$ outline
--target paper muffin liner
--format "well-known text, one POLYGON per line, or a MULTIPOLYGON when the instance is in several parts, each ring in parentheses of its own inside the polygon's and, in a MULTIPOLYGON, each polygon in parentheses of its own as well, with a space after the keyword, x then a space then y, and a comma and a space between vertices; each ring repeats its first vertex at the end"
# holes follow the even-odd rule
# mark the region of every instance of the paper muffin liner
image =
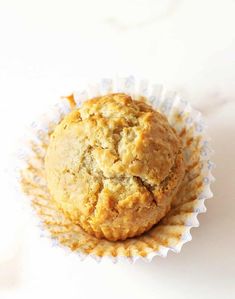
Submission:
POLYGON ((132 76, 126 77, 106 78, 95 84, 90 85, 84 89, 73 93, 77 108, 86 100, 96 96, 117 92, 123 92, 138 100, 143 96, 157 110, 167 116, 169 122, 175 129, 182 140, 186 165, 186 173, 183 181, 174 199, 171 210, 160 222, 147 232, 139 236, 122 241, 113 242, 103 239, 98 239, 88 234, 79 226, 74 224, 59 211, 50 197, 47 187, 44 168, 44 160, 50 136, 56 126, 70 110, 69 101, 59 99, 56 105, 38 121, 32 123, 23 147, 18 154, 18 182, 26 195, 26 200, 31 203, 32 208, 36 213, 42 237, 47 237, 52 241, 52 245, 60 246, 69 253, 76 254, 82 259, 90 256, 99 261, 104 258, 110 258, 115 262, 124 259, 133 262, 140 258, 150 262, 155 255, 166 257, 169 250, 179 253, 184 243, 192 239, 190 232, 190 228, 199 226, 197 215, 206 211, 205 200, 213 196, 209 185, 214 179, 211 172, 214 165, 210 159, 212 151, 209 145, 209 139, 205 133, 205 124, 202 118, 201 113, 192 108, 188 102, 175 93, 167 92, 162 85, 151 84, 146 80, 138 80, 132 76))

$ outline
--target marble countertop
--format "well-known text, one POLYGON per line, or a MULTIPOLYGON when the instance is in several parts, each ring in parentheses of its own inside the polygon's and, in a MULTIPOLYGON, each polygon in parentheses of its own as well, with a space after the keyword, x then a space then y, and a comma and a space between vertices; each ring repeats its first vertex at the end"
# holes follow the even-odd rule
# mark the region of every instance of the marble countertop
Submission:
POLYGON ((45 1, 8 1, 2 0, 0 4, 0 123, 2 142, 0 148, 1 207, 0 212, 0 298, 39 298, 53 296, 60 298, 127 298, 155 298, 162 296, 166 298, 206 298, 232 298, 235 294, 235 257, 234 253, 235 241, 234 229, 235 225, 235 193, 234 189, 235 175, 235 0, 187 0, 155 0, 45 1), (39 238, 26 211, 22 210, 13 189, 9 184, 6 173, 11 159, 11 152, 17 147, 18 139, 24 137, 24 127, 56 102, 59 96, 74 90, 85 82, 116 74, 123 75, 133 74, 164 85, 168 88, 178 91, 196 108, 202 112, 207 123, 212 146, 215 151, 213 159, 217 166, 213 173, 217 181, 212 186, 214 197, 206 202, 207 213, 199 216, 200 228, 192 230, 193 240, 184 246, 180 254, 170 254, 166 259, 156 258, 149 264, 140 261, 133 265, 123 263, 114 265, 108 261, 97 265, 92 259, 80 263, 76 258, 66 257, 57 248, 50 248, 47 242, 39 238))

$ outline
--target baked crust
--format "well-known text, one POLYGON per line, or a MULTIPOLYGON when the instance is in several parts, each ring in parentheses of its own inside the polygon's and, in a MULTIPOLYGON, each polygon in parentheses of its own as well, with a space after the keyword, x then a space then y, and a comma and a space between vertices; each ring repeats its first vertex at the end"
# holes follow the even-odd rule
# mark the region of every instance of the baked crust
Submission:
POLYGON ((176 133, 170 126, 165 116, 159 113, 145 103, 138 101, 134 101, 129 95, 118 93, 95 98, 85 102, 81 108, 74 110, 64 118, 62 122, 57 126, 51 137, 45 161, 45 167, 49 191, 60 209, 71 219, 89 233, 94 235, 98 238, 105 238, 109 240, 121 240, 138 235, 149 229, 163 218, 170 209, 172 199, 181 183, 185 171, 184 162, 180 140, 176 133))

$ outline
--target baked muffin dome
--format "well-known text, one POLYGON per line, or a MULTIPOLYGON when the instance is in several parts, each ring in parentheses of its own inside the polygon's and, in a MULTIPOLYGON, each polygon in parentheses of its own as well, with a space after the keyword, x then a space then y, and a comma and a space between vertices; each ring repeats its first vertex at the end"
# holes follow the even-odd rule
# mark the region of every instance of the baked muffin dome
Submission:
POLYGON ((138 235, 149 229, 163 218, 169 210, 174 196, 182 180, 185 171, 184 162, 180 140, 175 132, 171 127, 165 117, 143 102, 134 100, 126 94, 117 93, 91 99, 85 102, 81 108, 74 110, 64 118, 62 122, 56 127, 51 137, 45 161, 45 167, 48 187, 52 197, 62 211, 75 223, 79 224, 84 230, 98 238, 105 238, 109 240, 121 240, 138 235))

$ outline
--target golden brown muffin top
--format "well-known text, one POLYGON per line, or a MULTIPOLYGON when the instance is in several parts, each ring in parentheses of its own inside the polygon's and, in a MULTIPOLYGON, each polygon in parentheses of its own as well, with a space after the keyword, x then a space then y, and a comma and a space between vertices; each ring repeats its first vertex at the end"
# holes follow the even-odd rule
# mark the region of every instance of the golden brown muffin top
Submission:
MULTIPOLYGON (((172 190, 176 187, 184 172, 182 164, 181 144, 175 132, 170 126, 166 118, 145 103, 133 100, 129 95, 117 93, 91 99, 84 103, 81 108, 72 111, 56 128, 52 135, 46 158, 46 170, 49 189, 54 199, 59 203, 61 207, 72 219, 77 220, 80 224, 87 223, 95 230, 96 225, 106 224, 120 220, 125 222, 129 225, 138 220, 141 225, 147 225, 149 219, 140 219, 143 215, 139 213, 126 214, 127 209, 147 210, 152 205, 157 207, 163 188, 172 177, 176 174, 172 183, 172 190)), ((155 214, 155 221, 159 220, 155 214)))

